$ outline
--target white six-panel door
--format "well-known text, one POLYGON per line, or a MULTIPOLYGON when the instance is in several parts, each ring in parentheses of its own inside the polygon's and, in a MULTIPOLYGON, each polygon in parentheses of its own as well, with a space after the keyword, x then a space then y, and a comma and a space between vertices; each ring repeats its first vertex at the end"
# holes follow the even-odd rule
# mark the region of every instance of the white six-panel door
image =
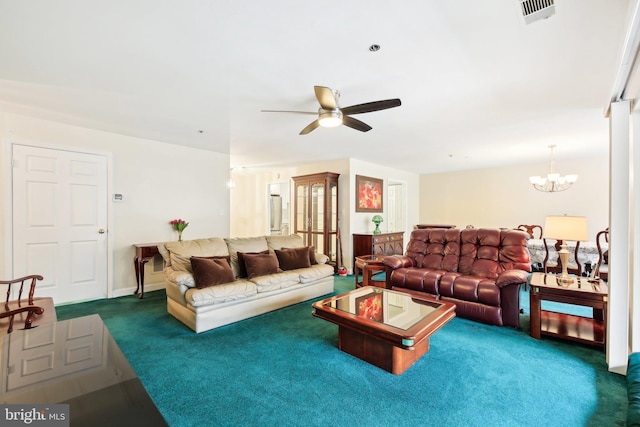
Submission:
POLYGON ((18 145, 13 145, 13 260, 15 277, 40 273, 44 278, 44 282, 38 285, 36 296, 51 296, 56 304, 107 297, 107 160, 105 156, 69 151, 18 145))

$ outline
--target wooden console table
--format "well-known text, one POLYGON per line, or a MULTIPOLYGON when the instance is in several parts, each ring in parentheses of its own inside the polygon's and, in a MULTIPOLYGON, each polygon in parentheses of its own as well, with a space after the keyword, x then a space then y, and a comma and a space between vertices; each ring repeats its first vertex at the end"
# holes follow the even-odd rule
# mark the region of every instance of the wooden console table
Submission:
POLYGON ((540 339, 541 335, 546 335, 592 345, 604 347, 606 343, 608 293, 608 288, 605 282, 576 276, 574 282, 568 285, 558 284, 555 274, 532 273, 530 284, 530 333, 533 338, 540 339), (541 300, 552 301, 594 308, 592 318, 549 311, 541 309, 541 300))
POLYGON ((135 249, 134 266, 136 277, 137 287, 134 294, 138 294, 140 291, 139 298, 142 299, 144 295, 144 265, 151 260, 154 256, 159 254, 158 243, 149 243, 147 244, 134 244, 135 249))

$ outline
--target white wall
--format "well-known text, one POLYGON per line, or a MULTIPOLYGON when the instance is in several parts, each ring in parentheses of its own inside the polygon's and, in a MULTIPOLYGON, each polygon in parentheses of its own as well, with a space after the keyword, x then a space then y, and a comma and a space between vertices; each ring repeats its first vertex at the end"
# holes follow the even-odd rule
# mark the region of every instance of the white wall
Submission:
POLYGON ((580 158, 572 160, 556 161, 555 170, 563 175, 575 173, 579 175, 578 181, 567 191, 554 193, 543 193, 535 190, 529 182, 528 177, 532 175, 545 175, 548 169, 548 163, 534 163, 487 169, 423 175, 420 178, 420 223, 453 224, 460 228, 470 225, 477 227, 515 227, 521 224, 538 224, 544 226, 545 216, 562 214, 586 216, 589 229, 590 240, 595 240, 596 233, 608 226, 608 198, 609 191, 608 160, 607 156, 593 158, 580 158))
MULTIPOLYGON (((114 296, 131 292, 135 289, 135 275, 133 270, 134 244, 176 240, 177 236, 168 223, 172 219, 180 217, 190 222, 183 235, 184 239, 216 236, 229 237, 229 192, 226 184, 229 168, 229 155, 136 138, 0 112, 0 139, 3 143, 0 165, 0 202, 4 218, 0 223, 1 248, 11 247, 7 241, 6 218, 10 213, 10 160, 6 154, 11 143, 43 145, 52 148, 65 148, 98 151, 112 154, 112 192, 124 194, 123 202, 112 202, 110 196, 112 227, 109 231, 112 243, 113 265, 109 285, 114 291, 114 296)), ((153 273, 149 262, 146 267, 145 285, 164 285, 164 273, 153 273)), ((0 277, 13 277, 9 254, 0 257, 0 277)))
MULTIPOLYGON (((292 167, 269 170, 237 170, 232 175, 236 185, 231 192, 231 207, 233 214, 231 218, 231 235, 238 237, 255 236, 267 233, 267 220, 268 184, 278 182, 291 182, 291 202, 293 206, 293 187, 291 177, 323 172, 332 172, 339 173, 339 216, 342 239, 343 259, 345 266, 352 272, 352 233, 372 232, 375 226, 371 221, 372 213, 355 213, 355 175, 363 175, 383 179, 385 188, 383 206, 384 210, 388 205, 386 198, 386 190, 389 180, 405 183, 407 196, 407 222, 405 236, 409 234, 414 224, 418 222, 419 196, 419 175, 354 159, 341 159, 333 161, 314 163, 292 167)), ((290 227, 293 227, 293 208, 291 207, 290 227)), ((386 226, 383 221, 380 228, 386 232, 386 226)), ((385 211, 381 215, 385 218, 385 211)))
MULTIPOLYGON (((405 242, 414 225, 418 223, 419 213, 419 191, 420 179, 418 174, 408 172, 379 165, 355 159, 351 159, 350 163, 349 204, 349 211, 351 212, 350 225, 351 233, 370 233, 375 229, 375 225, 371 220, 375 213, 367 213, 355 212, 356 206, 356 192, 355 185, 356 175, 360 175, 374 178, 383 179, 384 186, 383 195, 383 211, 380 215, 386 220, 386 213, 388 209, 388 193, 387 188, 390 181, 405 183, 405 187, 407 210, 406 208, 405 240, 405 242)), ((387 223, 384 222, 380 224, 380 230, 383 232, 388 232, 387 223)))
POLYGON ((334 172, 340 174, 339 183, 339 205, 342 212, 343 203, 348 199, 342 194, 343 176, 348 170, 348 159, 304 165, 292 167, 283 167, 271 169, 259 168, 237 169, 231 172, 235 185, 231 190, 231 207, 232 215, 230 228, 232 237, 247 237, 265 235, 268 231, 268 185, 274 183, 290 183, 290 231, 293 227, 293 186, 292 177, 320 172, 334 172))

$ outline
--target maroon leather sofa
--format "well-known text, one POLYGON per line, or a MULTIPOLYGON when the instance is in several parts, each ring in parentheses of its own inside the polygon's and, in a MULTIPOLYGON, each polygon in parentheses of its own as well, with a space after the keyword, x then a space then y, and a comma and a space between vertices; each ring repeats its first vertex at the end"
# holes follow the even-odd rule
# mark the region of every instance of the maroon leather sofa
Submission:
POLYGON ((404 256, 398 255, 386 257, 384 261, 387 277, 387 287, 404 292, 449 301, 456 304, 456 315, 462 317, 494 325, 519 327, 520 301, 520 287, 527 282, 528 274, 531 270, 529 252, 527 248, 528 234, 520 230, 478 229, 420 229, 412 231, 404 256))

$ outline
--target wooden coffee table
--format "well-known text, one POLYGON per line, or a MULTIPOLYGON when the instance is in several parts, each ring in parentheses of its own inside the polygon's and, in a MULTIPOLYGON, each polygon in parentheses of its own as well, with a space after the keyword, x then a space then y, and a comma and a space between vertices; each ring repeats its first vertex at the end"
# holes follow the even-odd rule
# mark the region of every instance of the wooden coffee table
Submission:
POLYGON ((556 274, 532 273, 530 284, 530 333, 532 337, 539 339, 544 335, 565 339, 586 344, 604 347, 606 343, 608 288, 606 283, 598 279, 589 279, 585 277, 576 277, 573 283, 566 285, 557 283, 556 274), (589 307, 593 308, 593 318, 549 311, 541 309, 541 303, 544 300, 589 307))
POLYGON ((448 302, 414 296, 405 293, 368 286, 313 303, 313 315, 338 325, 338 345, 339 349, 396 375, 401 374, 429 350, 429 337, 455 316, 455 305, 448 302))

